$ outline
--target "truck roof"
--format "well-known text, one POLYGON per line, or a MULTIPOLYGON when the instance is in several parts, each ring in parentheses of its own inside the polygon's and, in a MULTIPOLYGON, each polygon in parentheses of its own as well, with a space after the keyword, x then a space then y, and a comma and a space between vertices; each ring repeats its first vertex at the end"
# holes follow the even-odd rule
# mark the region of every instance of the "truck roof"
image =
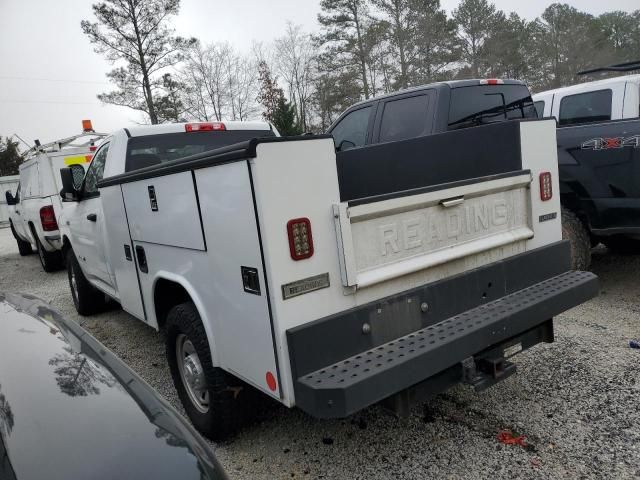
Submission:
POLYGON ((260 121, 223 121, 221 122, 195 122, 173 123, 169 123, 154 125, 145 125, 130 127, 125 129, 131 137, 141 136, 156 135, 171 133, 178 133, 185 132, 185 125, 189 124, 204 123, 223 123, 226 130, 272 130, 272 126, 268 122, 260 121))
MULTIPOLYGON (((429 88, 437 88, 446 86, 450 88, 456 88, 481 85, 482 79, 467 79, 465 80, 455 80, 436 82, 429 84, 425 84, 400 90, 370 98, 356 103, 349 107, 349 110, 356 106, 365 104, 399 95, 400 95, 415 91, 420 91, 429 88)), ((511 85, 527 85, 523 82, 518 80, 504 79, 499 80, 502 84, 511 85)))
POLYGON ((627 75, 614 77, 605 79, 582 83, 550 90, 539 92, 532 96, 534 100, 543 96, 547 96, 551 94, 571 92, 591 91, 598 87, 604 87, 622 82, 630 82, 640 84, 640 74, 634 75, 627 75))

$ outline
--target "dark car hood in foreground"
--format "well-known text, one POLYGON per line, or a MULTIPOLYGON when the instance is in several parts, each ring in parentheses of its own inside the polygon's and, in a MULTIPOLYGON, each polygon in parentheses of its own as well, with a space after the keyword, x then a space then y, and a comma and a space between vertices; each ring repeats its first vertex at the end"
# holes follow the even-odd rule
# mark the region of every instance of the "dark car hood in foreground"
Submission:
POLYGON ((209 447, 188 423, 164 400, 121 361, 74 322, 64 319, 44 302, 32 296, 0 293, 0 479, 7 480, 162 479, 221 479, 226 478, 209 447))

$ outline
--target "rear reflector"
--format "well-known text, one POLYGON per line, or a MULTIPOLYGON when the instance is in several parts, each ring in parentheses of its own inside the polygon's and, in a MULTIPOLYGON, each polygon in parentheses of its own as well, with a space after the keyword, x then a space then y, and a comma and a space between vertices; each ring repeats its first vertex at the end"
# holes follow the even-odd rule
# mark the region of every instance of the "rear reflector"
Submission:
POLYGON ((552 186, 552 178, 550 172, 542 172, 539 177, 540 189, 540 197, 542 201, 547 201, 551 199, 553 195, 552 186))
POLYGON ((211 131, 222 131, 226 130, 224 123, 220 122, 209 122, 205 123, 193 123, 185 124, 185 132, 211 131))
POLYGON ((54 211, 53 206, 45 206, 40 209, 40 218, 42 227, 44 231, 51 231, 58 230, 58 225, 56 220, 54 211))
POLYGON ((308 258, 312 256, 314 251, 310 220, 307 218, 299 218, 290 220, 287 224, 287 228, 291 258, 296 261, 308 258))
POLYGON ((480 84, 483 85, 499 85, 504 84, 504 81, 500 79, 483 79, 485 80, 480 80, 480 84))

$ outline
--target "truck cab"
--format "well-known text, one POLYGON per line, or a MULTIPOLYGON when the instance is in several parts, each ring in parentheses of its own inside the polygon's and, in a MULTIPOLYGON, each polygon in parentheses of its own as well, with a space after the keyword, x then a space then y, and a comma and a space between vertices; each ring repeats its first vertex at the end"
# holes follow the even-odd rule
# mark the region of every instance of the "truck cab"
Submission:
POLYGON ((346 110, 331 126, 328 131, 334 138, 337 150, 342 151, 367 145, 397 141, 514 119, 536 118, 536 113, 528 87, 522 82, 515 80, 487 79, 485 80, 465 80, 442 82, 411 88, 358 103, 346 110))
MULTIPOLYGON (((533 96, 539 117, 554 117, 557 122, 558 157, 564 233, 571 243, 574 268, 585 269, 590 265, 590 249, 599 243, 605 244, 609 249, 622 253, 640 253, 640 179, 637 168, 640 157, 640 75, 635 74, 593 81, 538 93, 533 96)), ((589 70, 582 74, 594 74, 600 72, 624 72, 640 69, 640 61, 589 70)))

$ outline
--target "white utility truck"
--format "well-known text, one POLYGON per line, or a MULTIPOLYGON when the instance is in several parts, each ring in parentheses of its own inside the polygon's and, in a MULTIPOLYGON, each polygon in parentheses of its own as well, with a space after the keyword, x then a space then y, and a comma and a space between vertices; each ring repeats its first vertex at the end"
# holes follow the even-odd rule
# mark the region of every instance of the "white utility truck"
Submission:
POLYGON ((97 143, 107 135, 94 132, 90 120, 83 120, 83 133, 43 145, 37 142, 35 146, 25 153, 25 161, 19 166, 20 183, 15 195, 10 192, 5 193, 8 205, 14 206, 10 211, 10 226, 21 255, 32 254, 32 246, 36 248, 43 268, 47 272, 58 270, 64 266, 61 250, 62 246, 57 220, 60 216, 62 205, 59 194, 62 187, 60 176, 60 168, 76 164, 84 165, 90 162, 97 143))
POLYGON ((296 406, 319 418, 343 417, 382 400, 402 413, 416 400, 465 380, 480 390, 510 375, 516 368, 507 358, 540 342, 553 342, 552 317, 597 295, 597 277, 589 272, 569 271, 569 249, 561 234, 554 120, 510 121, 337 152, 332 138, 326 135, 279 138, 263 123, 205 123, 150 126, 119 130, 108 137, 97 151, 81 186, 73 184, 73 168, 62 170, 66 204, 61 225, 73 299, 81 315, 96 310, 106 294, 121 303, 123 309, 154 328, 166 330, 168 360, 178 393, 194 425, 206 435, 219 439, 234 430, 242 398, 254 387, 289 407, 296 406))

